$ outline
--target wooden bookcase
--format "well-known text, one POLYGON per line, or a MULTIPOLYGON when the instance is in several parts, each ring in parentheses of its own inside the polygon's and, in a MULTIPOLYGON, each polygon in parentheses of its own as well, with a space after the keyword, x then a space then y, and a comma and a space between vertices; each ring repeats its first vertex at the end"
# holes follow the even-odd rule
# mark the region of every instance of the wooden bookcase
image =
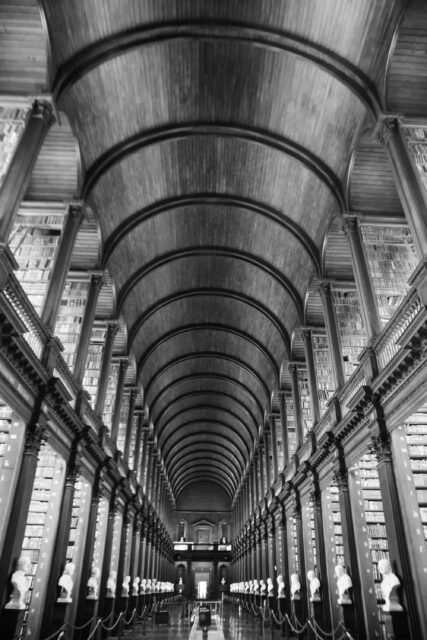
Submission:
POLYGON ((19 142, 19 140, 24 130, 29 108, 23 108, 0 106, 0 188, 19 142))
POLYGON ((334 378, 329 346, 327 336, 323 333, 316 333, 313 331, 312 339, 313 349, 313 357, 315 365, 318 391, 319 406, 321 415, 325 414, 328 400, 334 395, 334 378))
POLYGON ((78 343, 89 289, 89 279, 82 280, 71 278, 67 278, 59 310, 55 328, 55 332, 64 347, 63 357, 70 370, 73 370, 78 343))
POLYGON ((106 334, 106 326, 95 326, 92 330, 91 335, 83 380, 83 388, 90 394, 92 408, 95 407, 96 398, 98 387, 104 349, 106 334))

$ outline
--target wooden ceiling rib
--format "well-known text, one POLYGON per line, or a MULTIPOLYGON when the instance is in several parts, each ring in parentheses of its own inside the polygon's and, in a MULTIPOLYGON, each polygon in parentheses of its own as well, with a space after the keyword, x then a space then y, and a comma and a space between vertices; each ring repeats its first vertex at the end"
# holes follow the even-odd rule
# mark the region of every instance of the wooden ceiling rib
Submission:
MULTIPOLYGON (((302 0, 297 3, 269 0, 224 3, 151 0, 128 0, 125 12, 120 0, 41 0, 50 36, 52 56, 51 88, 76 134, 85 171, 81 193, 96 213, 103 242, 100 266, 112 275, 99 299, 98 317, 115 311, 122 319, 114 353, 132 352, 129 380, 135 375, 144 388, 144 400, 176 495, 200 478, 220 485, 233 499, 271 404, 271 392, 289 381, 284 372, 290 357, 303 358, 302 323, 323 326, 323 313, 317 286, 320 277, 352 276, 350 255, 338 220, 343 211, 400 213, 381 148, 365 137, 354 152, 348 202, 342 189, 355 138, 368 112, 376 115, 383 109, 377 89, 386 65, 387 55, 405 0, 302 0), (108 305, 104 294, 115 287, 118 308, 108 305)), ((35 174, 35 183, 39 189, 44 176, 35 174)), ((88 233, 80 239, 82 247, 90 241, 88 233)))

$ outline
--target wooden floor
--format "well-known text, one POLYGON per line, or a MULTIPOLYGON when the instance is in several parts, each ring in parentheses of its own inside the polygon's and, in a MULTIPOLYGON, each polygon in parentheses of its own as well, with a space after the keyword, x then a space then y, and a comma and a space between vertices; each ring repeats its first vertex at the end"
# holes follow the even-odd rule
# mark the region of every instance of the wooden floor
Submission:
MULTIPOLYGON (((213 615, 212 623, 208 630, 207 636, 203 634, 203 630, 198 627, 197 622, 193 623, 190 616, 186 615, 185 607, 175 605, 170 608, 170 623, 168 627, 162 626, 152 628, 152 622, 148 621, 144 629, 140 624, 132 631, 126 632, 123 640, 257 640, 264 637, 266 640, 270 640, 271 636, 268 629, 262 636, 259 623, 255 625, 246 613, 239 615, 238 611, 228 606, 224 607, 222 620, 213 615)), ((277 630, 274 635, 275 640, 280 640, 280 634, 277 630)))

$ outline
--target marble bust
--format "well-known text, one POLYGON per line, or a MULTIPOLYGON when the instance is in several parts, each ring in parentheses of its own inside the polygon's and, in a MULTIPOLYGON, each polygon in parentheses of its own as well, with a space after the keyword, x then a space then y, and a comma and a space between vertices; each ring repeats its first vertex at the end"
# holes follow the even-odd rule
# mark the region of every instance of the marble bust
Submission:
POLYGON ((397 591, 401 584, 399 579, 392 571, 390 563, 388 559, 380 559, 378 563, 378 569, 382 575, 381 589, 385 602, 383 606, 383 611, 388 612, 394 612, 403 611, 403 608, 400 603, 400 599, 397 591))
POLYGON ((110 573, 107 579, 106 586, 106 597, 109 598, 114 598, 116 593, 116 582, 117 572, 115 571, 110 571, 110 573))
POLYGON ((145 578, 144 577, 141 581, 140 586, 140 593, 141 595, 145 595, 146 591, 146 582, 147 582, 145 578))
POLYGON ((335 568, 335 575, 337 579, 338 598, 337 602, 341 605, 353 604, 351 598, 349 591, 352 587, 352 581, 350 577, 346 572, 344 567, 341 565, 337 565, 335 568))
POLYGON ((292 573, 290 579, 291 577, 290 591, 291 589, 291 599, 294 600, 300 600, 301 594, 301 586, 298 574, 294 573, 292 573))
POLYGON ((58 581, 58 585, 61 589, 59 597, 57 598, 57 602, 63 602, 68 603, 72 602, 71 595, 73 587, 73 581, 72 577, 75 570, 75 566, 72 562, 68 562, 65 566, 62 574, 58 581))
POLYGON ((133 581, 132 586, 132 596, 136 596, 138 595, 140 580, 139 576, 136 576, 133 581))
POLYGON ((26 576, 30 571, 31 567, 31 563, 29 558, 25 556, 21 556, 17 563, 17 567, 11 578, 11 582, 13 589, 9 602, 5 606, 6 609, 17 609, 21 610, 26 608, 25 597, 29 588, 30 582, 26 576))
POLYGON ((130 585, 131 576, 127 575, 126 577, 125 575, 122 585, 122 589, 121 596, 124 597, 129 597, 130 585))
POLYGON ((261 578, 259 585, 259 589, 261 597, 265 597, 267 594, 267 587, 265 581, 262 579, 261 578))
POLYGON ((268 597, 274 597, 274 585, 273 581, 270 577, 268 578, 267 579, 267 589, 268 597))
POLYGON ((309 582, 310 592, 310 602, 321 601, 320 592, 320 588, 321 584, 319 579, 315 575, 314 571, 310 570, 307 574, 307 578, 309 582))
POLYGON ((90 576, 87 584, 88 592, 87 599, 96 600, 98 599, 99 591, 99 584, 100 570, 96 567, 92 567, 90 576))

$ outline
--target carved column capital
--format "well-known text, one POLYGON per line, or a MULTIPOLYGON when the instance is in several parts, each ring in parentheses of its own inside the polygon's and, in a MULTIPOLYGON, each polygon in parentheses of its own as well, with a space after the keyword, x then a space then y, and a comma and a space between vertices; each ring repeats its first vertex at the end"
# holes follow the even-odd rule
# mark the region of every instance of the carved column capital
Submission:
POLYGON ((44 100, 36 99, 33 105, 32 117, 42 119, 44 124, 46 128, 50 128, 56 121, 54 109, 52 103, 48 100, 44 100))
POLYGON ((379 464, 392 461, 392 455, 390 443, 390 437, 388 433, 380 434, 371 437, 368 445, 369 447, 369 451, 374 454, 379 464))
POLYGON ((39 452, 43 442, 47 440, 47 433, 45 427, 37 422, 29 427, 26 434, 24 450, 24 456, 38 457, 39 452))
POLYGON ((398 132, 399 120, 398 115, 389 115, 385 114, 380 116, 377 125, 375 132, 375 137, 378 142, 383 145, 387 145, 390 139, 398 132))

